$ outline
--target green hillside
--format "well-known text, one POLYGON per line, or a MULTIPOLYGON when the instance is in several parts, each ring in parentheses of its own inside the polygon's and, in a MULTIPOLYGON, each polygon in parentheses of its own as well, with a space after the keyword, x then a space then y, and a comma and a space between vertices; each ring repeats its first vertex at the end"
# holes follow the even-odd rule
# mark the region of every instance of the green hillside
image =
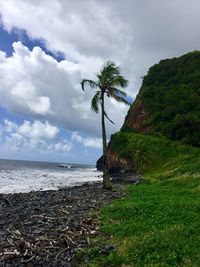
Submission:
MULTIPOLYGON (((173 140, 180 140, 184 143, 196 146, 200 146, 200 52, 195 51, 178 58, 164 60, 150 68, 148 74, 144 77, 142 86, 138 96, 131 108, 132 110, 137 109, 137 104, 140 100, 148 114, 144 121, 142 121, 143 126, 150 129, 148 133, 159 135, 163 135, 173 140)), ((126 123, 122 128, 127 130, 126 123)), ((134 131, 134 127, 130 130, 134 131)))
POLYGON ((172 141, 163 137, 154 137, 154 136, 131 133, 119 132, 112 136, 111 148, 113 152, 116 152, 120 157, 125 158, 131 161, 133 165, 133 169, 137 172, 149 177, 160 180, 161 179, 169 179, 180 176, 185 175, 193 175, 200 174, 200 149, 195 147, 184 145, 177 141, 172 141), (160 176, 161 172, 163 174, 160 176))

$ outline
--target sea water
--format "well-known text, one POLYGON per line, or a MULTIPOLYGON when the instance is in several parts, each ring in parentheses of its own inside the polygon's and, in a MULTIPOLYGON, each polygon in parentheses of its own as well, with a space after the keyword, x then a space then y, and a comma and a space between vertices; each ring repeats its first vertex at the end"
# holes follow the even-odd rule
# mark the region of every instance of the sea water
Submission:
POLYGON ((7 160, 0 160, 0 193, 8 194, 9 193, 15 193, 35 191, 56 190, 66 187, 77 186, 81 185, 87 182, 102 181, 102 173, 97 171, 96 170, 95 166, 89 165, 58 163, 37 162, 29 161, 7 160))

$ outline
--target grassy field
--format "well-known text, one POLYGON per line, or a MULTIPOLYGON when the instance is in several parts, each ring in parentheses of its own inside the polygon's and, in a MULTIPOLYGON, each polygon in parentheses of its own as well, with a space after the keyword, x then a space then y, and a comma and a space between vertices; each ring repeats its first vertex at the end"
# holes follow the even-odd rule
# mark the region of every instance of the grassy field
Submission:
POLYGON ((101 224, 102 236, 97 240, 92 241, 89 255, 91 260, 87 263, 84 263, 83 266, 147 266, 200 266, 200 155, 200 149, 187 146, 161 138, 128 133, 118 133, 113 137, 112 148, 123 156, 129 157, 133 162, 139 172, 143 173, 148 182, 126 187, 127 196, 102 209, 99 215, 101 224), (101 255, 98 248, 102 244, 115 244, 116 250, 107 255, 101 255))

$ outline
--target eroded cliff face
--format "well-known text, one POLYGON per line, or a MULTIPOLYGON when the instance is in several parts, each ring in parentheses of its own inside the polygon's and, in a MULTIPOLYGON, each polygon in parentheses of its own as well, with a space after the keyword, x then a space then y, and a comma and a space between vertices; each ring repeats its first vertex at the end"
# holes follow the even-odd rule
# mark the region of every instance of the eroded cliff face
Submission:
POLYGON ((131 107, 125 119, 124 126, 123 124, 122 129, 125 128, 127 128, 132 131, 145 134, 150 133, 152 126, 149 126, 145 125, 145 121, 149 118, 149 114, 146 107, 145 106, 141 99, 139 99, 139 95, 136 99, 136 100, 133 107, 131 107))
MULTIPOLYGON (((140 99, 140 98, 139 94, 135 101, 134 106, 131 106, 125 119, 122 129, 124 129, 135 132, 140 133, 147 134, 151 131, 152 127, 148 126, 147 126, 143 123, 149 118, 149 114, 144 104, 140 99)), ((117 153, 113 151, 112 146, 112 137, 111 140, 109 144, 108 145, 108 154, 109 170, 111 174, 115 174, 125 172, 129 173, 130 172, 134 172, 134 164, 127 158, 120 157, 117 153)), ((103 169, 103 155, 97 162, 96 166, 98 170, 102 171, 103 169)))

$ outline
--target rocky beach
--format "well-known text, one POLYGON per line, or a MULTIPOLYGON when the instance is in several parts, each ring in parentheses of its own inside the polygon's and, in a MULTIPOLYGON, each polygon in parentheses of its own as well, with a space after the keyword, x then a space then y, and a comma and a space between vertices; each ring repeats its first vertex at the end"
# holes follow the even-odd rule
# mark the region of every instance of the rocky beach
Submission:
POLYGON ((11 194, 0 194, 0 267, 33 267, 52 266, 68 267, 77 265, 77 255, 85 255, 85 252, 90 244, 90 238, 99 235, 98 216, 95 212, 100 208, 115 199, 121 197, 125 194, 122 189, 123 185, 121 182, 114 183, 113 191, 107 191, 102 189, 102 184, 98 182, 54 191, 42 191, 25 193, 11 194))

